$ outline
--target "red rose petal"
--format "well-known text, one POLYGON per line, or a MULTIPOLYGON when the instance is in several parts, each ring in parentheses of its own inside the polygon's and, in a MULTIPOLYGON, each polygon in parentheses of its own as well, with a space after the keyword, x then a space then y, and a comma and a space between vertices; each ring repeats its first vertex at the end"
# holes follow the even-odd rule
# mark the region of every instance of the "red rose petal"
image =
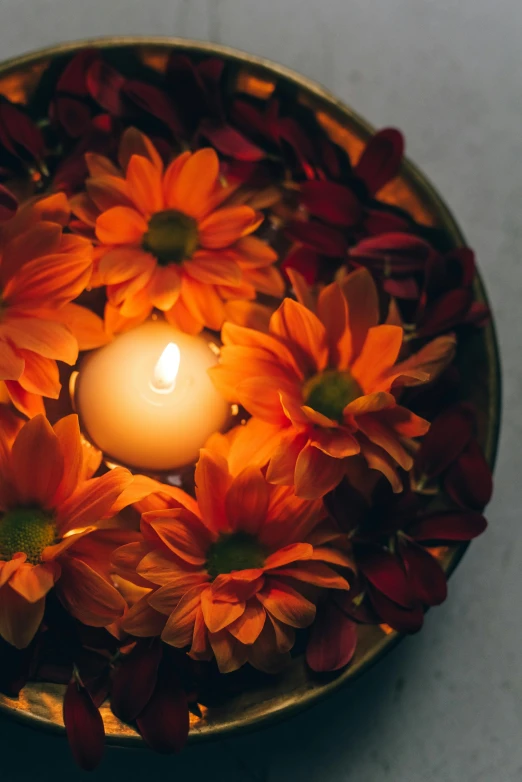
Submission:
POLYGON ((126 80, 121 74, 109 65, 101 60, 96 60, 89 68, 86 75, 86 83, 88 91, 92 98, 104 109, 114 116, 121 116, 125 113, 125 109, 123 99, 123 89, 126 80))
POLYGON ((61 75, 57 83, 56 89, 58 93, 64 92, 74 96, 84 97, 89 94, 86 82, 86 74, 93 62, 100 59, 100 55, 98 51, 94 49, 86 49, 77 53, 66 66, 61 75))
POLYGON ((472 304, 473 294, 471 289, 467 288, 458 288, 450 291, 431 304, 427 306, 418 329, 419 336, 426 337, 433 336, 439 333, 447 331, 465 321, 468 311, 472 304))
POLYGON ((348 188, 334 182, 312 181, 302 183, 300 201, 314 216, 322 219, 334 225, 345 226, 353 226, 359 221, 361 212, 361 205, 354 193, 348 188))
POLYGON ((122 90, 127 99, 134 104, 166 124, 174 134, 178 135, 182 134, 182 125, 167 95, 160 88, 135 80, 131 80, 124 83, 122 90))
POLYGON ((471 511, 451 511, 434 513, 424 516, 408 528, 408 535, 418 542, 433 542, 468 541, 478 536, 484 532, 488 523, 482 514, 471 511))
POLYGON ((491 470, 477 441, 472 440, 447 474, 444 483, 444 487, 453 500, 462 507, 480 511, 488 504, 491 498, 493 487, 491 470))
POLYGON ((423 270, 430 259, 436 254, 430 244, 414 235, 400 232, 393 232, 363 239, 349 250, 349 256, 359 263, 380 268, 395 273, 410 273, 417 270, 423 270))
POLYGON ((154 694, 136 721, 139 730, 146 743, 155 751, 166 754, 182 751, 187 739, 189 730, 189 714, 187 697, 175 673, 165 663, 160 666, 160 671, 156 688, 154 694))
POLYGON ((408 609, 401 607, 377 590, 369 586, 368 594, 372 604, 381 621, 389 625, 394 629, 400 632, 409 633, 414 633, 419 631, 423 624, 424 618, 424 614, 420 603, 408 609))
POLYGON ((341 232, 335 229, 318 222, 293 221, 289 221, 285 234, 290 238, 300 242, 322 254, 333 257, 344 257, 347 250, 346 241, 341 232))
POLYGON ((312 628, 306 651, 306 662, 313 671, 318 672, 336 671, 346 666, 351 660, 355 652, 357 644, 357 624, 340 610, 333 601, 329 600, 319 606, 314 624, 312 628))
POLYGON ((4 99, 0 104, 0 142, 15 156, 24 159, 40 160, 44 156, 45 144, 43 136, 40 130, 30 117, 18 107, 4 99))
POLYGON ((368 210, 368 211, 363 223, 365 232, 370 236, 376 236, 382 234, 402 232, 408 231, 411 226, 411 221, 407 215, 403 216, 391 211, 378 210, 368 210))
POLYGON ((63 718, 67 736, 73 757, 78 765, 87 772, 96 768, 101 761, 104 750, 105 732, 102 717, 86 688, 74 679, 69 683, 64 697, 63 708, 63 718))
POLYGON ((317 252, 307 247, 297 247, 289 252, 281 266, 283 270, 290 268, 294 269, 300 273, 308 284, 312 285, 316 282, 320 259, 317 252))
POLYGON ((91 119, 91 112, 88 106, 80 101, 74 98, 66 96, 58 96, 55 101, 53 108, 53 116, 60 125, 64 128, 68 135, 74 138, 81 136, 91 119))
POLYGON ((158 639, 151 641, 147 639, 138 641, 134 649, 122 659, 114 675, 111 691, 111 707, 114 714, 124 722, 132 723, 143 710, 152 696, 156 686, 158 675, 158 668, 162 654, 162 646, 158 639))
POLYGON ((466 447, 474 435, 475 429, 475 417, 470 408, 464 405, 455 405, 437 417, 424 437, 415 459, 415 472, 418 477, 425 476, 429 479, 437 477, 455 461, 466 447))
POLYGON ((0 184, 0 221, 9 220, 16 212, 18 207, 18 203, 16 198, 7 188, 0 184))
POLYGON ((356 175, 364 181, 368 190, 371 194, 375 193, 398 174, 404 152, 404 139, 401 132, 392 128, 387 128, 378 132, 370 139, 355 168, 356 175))
POLYGON ((207 139, 218 151, 224 155, 238 160, 250 162, 256 162, 266 157, 265 152, 259 147, 250 141, 237 130, 228 125, 214 123, 210 121, 206 121, 201 124, 199 130, 200 134, 207 139))
POLYGON ((373 586, 393 601, 404 607, 410 607, 412 603, 412 597, 406 573, 398 557, 378 547, 364 547, 357 551, 357 563, 362 573, 373 586))
POLYGON ((401 555, 406 568, 412 592, 416 599, 425 605, 432 606, 441 604, 447 598, 447 584, 444 572, 433 556, 420 546, 410 543, 401 546, 401 555))

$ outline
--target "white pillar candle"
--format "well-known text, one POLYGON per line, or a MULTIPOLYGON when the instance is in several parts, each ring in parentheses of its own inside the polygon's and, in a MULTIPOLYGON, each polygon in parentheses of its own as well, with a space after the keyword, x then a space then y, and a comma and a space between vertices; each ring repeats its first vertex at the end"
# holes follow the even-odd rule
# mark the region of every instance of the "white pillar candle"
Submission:
POLYGON ((87 356, 81 366, 75 388, 75 402, 84 432, 104 453, 109 459, 145 471, 159 472, 173 470, 196 462, 200 449, 211 434, 222 429, 230 416, 230 406, 215 388, 206 370, 218 361, 218 347, 210 334, 193 336, 178 331, 163 320, 151 320, 139 327, 115 338, 113 342, 87 356))

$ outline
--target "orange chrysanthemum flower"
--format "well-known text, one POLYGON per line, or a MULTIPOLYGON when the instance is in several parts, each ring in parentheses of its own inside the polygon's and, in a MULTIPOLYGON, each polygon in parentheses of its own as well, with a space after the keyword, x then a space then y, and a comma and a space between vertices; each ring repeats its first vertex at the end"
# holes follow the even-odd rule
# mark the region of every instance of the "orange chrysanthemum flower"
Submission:
POLYGON ((380 325, 377 292, 370 273, 361 269, 347 276, 341 284, 334 283, 321 290, 316 307, 308 294, 308 306, 287 298, 271 317, 268 334, 227 323, 223 327, 220 365, 210 370, 215 384, 230 401, 241 403, 254 417, 240 434, 244 458, 253 459, 258 465, 268 462, 267 479, 276 484, 294 485, 298 496, 308 498, 320 497, 336 486, 351 465, 352 456, 362 455, 370 468, 380 470, 390 481, 395 492, 403 488, 395 468, 411 469, 412 457, 408 447, 410 439, 425 434, 430 424, 399 404, 396 399, 402 387, 425 382, 452 358, 455 340, 452 336, 439 338, 405 361, 397 363, 404 339, 403 327, 395 325, 380 325))
POLYGON ((98 242, 97 284, 106 284, 109 306, 107 314, 108 328, 121 316, 135 323, 144 320, 154 307, 164 311, 168 321, 186 332, 197 333, 204 327, 219 329, 227 316, 227 301, 254 299, 257 291, 277 296, 283 295, 283 281, 274 264, 277 257, 271 248, 252 235, 262 221, 262 215, 240 201, 236 193, 234 205, 227 204, 235 189, 223 186, 219 176, 219 161, 216 152, 209 148, 192 153, 187 151, 175 158, 165 170, 161 158, 149 139, 133 128, 124 133, 119 155, 120 171, 109 160, 89 153, 86 158, 90 176, 86 184, 86 191, 72 200, 72 209, 82 221, 93 229, 98 242))
POLYGON ((315 600, 320 588, 348 589, 348 581, 330 566, 351 567, 346 537, 320 523, 325 514, 322 503, 299 500, 289 487, 277 487, 268 483, 259 469, 248 467, 234 477, 230 474, 226 460, 220 455, 203 449, 196 470, 196 501, 181 491, 158 487, 158 493, 139 504, 142 509, 149 508, 142 516, 143 543, 133 543, 118 550, 114 560, 119 573, 127 578, 138 577, 140 585, 150 584, 153 589, 132 607, 123 621, 123 628, 132 634, 146 636, 160 632, 165 642, 179 648, 190 647, 189 655, 194 659, 207 660, 215 656, 221 673, 232 672, 247 662, 262 670, 273 671, 283 666, 294 643, 295 629, 308 627, 315 618, 315 600))
POLYGON ((18 409, 29 417, 44 412, 42 397, 57 398, 60 390, 57 360, 73 365, 78 355, 78 340, 66 323, 73 320, 80 332, 85 315, 87 326, 97 319, 95 315, 71 303, 84 289, 88 283, 92 272, 92 244, 84 238, 63 233, 63 227, 68 220, 69 212, 66 197, 61 194, 29 203, 13 219, 0 226, 0 381, 4 381, 11 400, 18 409))
MULTIPOLYGON (((77 416, 71 415, 61 420, 52 428, 44 416, 38 415, 23 425, 3 426, 0 430, 0 635, 16 648, 24 648, 31 642, 42 620, 46 594, 54 587, 61 602, 73 616, 88 625, 107 626, 123 614, 126 603, 108 579, 108 560, 104 536, 107 523, 99 521, 110 516, 114 505, 132 478, 127 470, 118 468, 98 478, 91 478, 100 461, 93 452, 82 447, 77 416)), ((121 545, 122 537, 117 535, 113 546, 121 545)))

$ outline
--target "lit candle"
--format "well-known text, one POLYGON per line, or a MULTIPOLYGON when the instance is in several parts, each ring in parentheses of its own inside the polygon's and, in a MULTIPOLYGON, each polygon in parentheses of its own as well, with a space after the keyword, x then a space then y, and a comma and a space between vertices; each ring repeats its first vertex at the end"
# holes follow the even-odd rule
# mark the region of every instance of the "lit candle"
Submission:
POLYGON ((200 449, 211 434, 223 428, 230 414, 230 407, 215 388, 206 370, 218 361, 218 349, 210 334, 191 336, 178 331, 163 320, 154 320, 119 336, 111 343, 87 356, 80 368, 74 392, 76 405, 85 434, 112 460, 146 471, 170 471, 196 462, 200 449))

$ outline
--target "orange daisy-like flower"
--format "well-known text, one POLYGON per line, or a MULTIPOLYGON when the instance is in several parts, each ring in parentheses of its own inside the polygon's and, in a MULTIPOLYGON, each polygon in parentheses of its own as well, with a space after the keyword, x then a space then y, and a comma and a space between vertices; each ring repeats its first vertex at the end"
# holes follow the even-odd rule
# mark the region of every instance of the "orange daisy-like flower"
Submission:
POLYGON ((215 151, 209 148, 180 154, 165 169, 161 158, 149 139, 133 128, 124 133, 119 155, 120 171, 107 159, 92 154, 86 155, 90 176, 86 184, 86 191, 72 200, 72 209, 82 221, 93 229, 98 242, 97 284, 106 284, 109 304, 107 315, 108 327, 121 316, 135 323, 145 319, 154 307, 164 311, 168 321, 186 332, 197 333, 204 327, 219 329, 227 316, 227 301, 255 299, 256 291, 278 296, 283 292, 282 278, 273 264, 277 258, 272 249, 252 234, 262 222, 262 215, 235 196, 236 203, 226 205, 235 189, 225 187, 219 179, 219 160, 215 151))
POLYGON ((396 492, 403 488, 395 468, 411 469, 410 439, 425 434, 430 424, 397 403, 397 396, 403 386, 426 382, 452 358, 455 340, 452 336, 439 338, 408 359, 397 364, 405 333, 400 325, 380 324, 377 292, 370 274, 361 268, 344 278, 342 285, 334 283, 321 290, 316 306, 305 289, 299 288, 309 306, 287 298, 271 317, 268 334, 228 323, 223 327, 220 365, 210 370, 215 384, 230 401, 239 402, 254 416, 237 436, 242 444, 243 456, 261 464, 268 462, 267 479, 276 484, 294 485, 298 496, 308 498, 320 497, 336 486, 352 464, 353 457, 360 454, 370 467, 384 473, 396 492))
POLYGON ((231 476, 226 460, 220 455, 203 449, 196 470, 196 500, 180 491, 163 493, 163 488, 140 504, 144 509, 141 525, 144 543, 131 543, 115 552, 115 564, 122 575, 131 578, 134 569, 142 585, 150 583, 152 590, 130 609, 123 622, 123 628, 132 634, 146 636, 160 632, 165 642, 179 648, 190 647, 189 655, 194 659, 207 660, 215 656, 221 673, 230 672, 248 662, 262 670, 273 671, 285 664, 294 642, 295 629, 308 627, 315 618, 315 598, 321 588, 348 589, 348 581, 330 566, 350 567, 346 538, 320 523, 325 514, 321 502, 300 501, 289 487, 279 487, 269 484, 259 469, 248 467, 235 476, 231 476))
POLYGON ((61 602, 73 616, 88 625, 107 626, 124 613, 125 601, 108 579, 108 558, 104 539, 106 523, 100 520, 111 516, 113 506, 133 478, 127 470, 118 468, 98 478, 91 478, 99 463, 97 454, 82 447, 77 416, 71 415, 61 420, 52 428, 44 416, 38 415, 23 425, 3 426, 0 432, 0 635, 16 648, 24 648, 31 642, 42 620, 46 594, 54 587, 61 602), (90 544, 85 537, 92 533, 90 544))
POLYGON ((11 400, 18 409, 29 417, 44 412, 42 397, 58 398, 60 388, 57 360, 73 365, 78 355, 78 340, 66 323, 73 319, 80 330, 84 315, 87 325, 98 320, 95 315, 71 303, 84 289, 88 283, 92 272, 92 247, 89 241, 81 237, 63 233, 63 226, 68 222, 69 212, 66 198, 62 194, 26 204, 13 219, 0 226, 0 381, 4 381, 11 400))

